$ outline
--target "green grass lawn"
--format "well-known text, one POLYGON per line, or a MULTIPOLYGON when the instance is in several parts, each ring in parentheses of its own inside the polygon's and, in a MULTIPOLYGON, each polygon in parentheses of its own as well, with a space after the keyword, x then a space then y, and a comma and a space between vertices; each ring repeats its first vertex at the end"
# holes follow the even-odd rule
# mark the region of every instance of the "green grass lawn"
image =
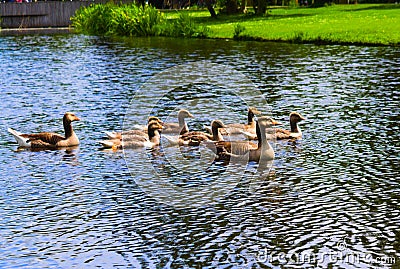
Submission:
MULTIPOLYGON (((398 46, 400 43, 400 4, 360 4, 356 5, 336 5, 318 8, 275 8, 269 9, 268 15, 261 17, 247 14, 228 16, 220 15, 215 19, 211 18, 207 10, 196 10, 178 11, 181 12, 188 12, 193 19, 200 25, 206 26, 211 29, 210 38, 233 38, 234 30, 237 25, 243 26, 245 30, 239 35, 239 39, 277 41, 283 41, 303 43, 355 44, 378 45, 394 45, 398 46)), ((171 19, 176 18, 178 13, 176 12, 166 12, 166 16, 171 19)))

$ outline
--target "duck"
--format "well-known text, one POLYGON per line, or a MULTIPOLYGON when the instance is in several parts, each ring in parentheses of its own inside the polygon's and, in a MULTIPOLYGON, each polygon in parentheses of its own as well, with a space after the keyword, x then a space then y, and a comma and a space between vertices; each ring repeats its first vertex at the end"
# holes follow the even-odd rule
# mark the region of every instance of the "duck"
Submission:
MULTIPOLYGON (((232 124, 226 124, 226 127, 220 130, 221 134, 226 135, 239 134, 243 132, 254 133, 254 136, 256 133, 255 126, 255 121, 254 119, 255 115, 259 115, 262 113, 256 109, 258 108, 253 107, 249 107, 248 110, 248 120, 247 124, 234 123, 232 124)), ((204 127, 208 130, 207 131, 211 132, 211 129, 208 127, 204 127)))
POLYGON ((121 139, 113 139, 100 141, 104 148, 111 148, 114 150, 126 148, 142 148, 140 147, 152 148, 160 144, 160 131, 164 128, 159 122, 155 121, 150 121, 148 125, 147 137, 140 135, 136 135, 132 134, 127 136, 123 135, 121 139))
POLYGON ((272 161, 275 157, 275 153, 272 147, 269 143, 267 139, 266 133, 266 129, 273 125, 274 121, 271 117, 263 116, 258 118, 256 122, 256 131, 258 139, 258 143, 257 148, 253 145, 246 141, 231 141, 228 148, 227 144, 222 142, 226 141, 221 141, 216 143, 217 149, 217 159, 225 160, 228 159, 238 161, 249 161, 260 162, 261 158, 264 161, 272 161))
MULTIPOLYGON (((114 139, 122 139, 123 136, 127 137, 128 136, 134 135, 138 135, 146 137, 148 136, 147 132, 147 128, 146 126, 146 130, 138 130, 140 129, 131 130, 120 132, 110 132, 106 131, 105 133, 108 138, 113 140, 114 139)), ((149 116, 147 125, 148 124, 153 121, 155 121, 161 124, 162 125, 164 124, 158 117, 154 116, 149 116)))
POLYGON ((300 114, 301 113, 295 112, 291 112, 289 116, 290 130, 283 129, 279 128, 275 130, 276 139, 280 140, 285 139, 300 139, 302 136, 302 132, 298 124, 300 122, 307 119, 300 114))
POLYGON ((65 147, 70 147, 79 145, 79 139, 74 131, 72 126, 72 122, 81 120, 73 113, 71 112, 66 112, 63 117, 63 124, 65 136, 60 135, 56 133, 47 132, 43 132, 35 134, 24 134, 17 131, 11 128, 8 128, 8 132, 12 134, 20 147, 29 148, 46 148, 53 149, 65 147))
POLYGON ((223 138, 219 131, 220 128, 226 128, 226 127, 222 122, 221 120, 213 120, 211 123, 212 135, 209 134, 204 132, 198 131, 194 131, 188 132, 178 137, 164 136, 169 142, 171 145, 188 146, 199 146, 202 142, 211 141, 218 141, 223 140, 223 138))
MULTIPOLYGON (((188 110, 184 109, 180 109, 177 115, 178 119, 178 123, 164 123, 163 128, 163 133, 166 134, 174 133, 175 134, 183 134, 190 131, 187 124, 185 120, 185 118, 194 118, 194 117, 188 110)), ((143 132, 147 132, 147 126, 143 126, 137 125, 136 124, 135 129, 142 130, 143 132)))

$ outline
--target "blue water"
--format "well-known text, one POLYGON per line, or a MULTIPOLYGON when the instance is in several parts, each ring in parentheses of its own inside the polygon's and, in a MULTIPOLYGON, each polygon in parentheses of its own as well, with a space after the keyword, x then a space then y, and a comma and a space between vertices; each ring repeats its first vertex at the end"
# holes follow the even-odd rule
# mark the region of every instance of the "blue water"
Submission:
POLYGON ((110 40, 78 35, 0 37, 1 102, 0 165, 0 268, 183 268, 232 268, 331 267, 338 268, 398 268, 400 259, 399 132, 400 65, 398 48, 388 47, 319 46, 213 40, 182 40, 158 38, 126 40, 110 40), (304 139, 297 141, 278 141, 273 144, 277 156, 269 173, 258 173, 256 163, 245 167, 231 167, 211 166, 204 151, 197 149, 164 148, 161 152, 147 150, 107 151, 101 149, 97 141, 104 139, 104 131, 128 129, 125 115, 131 115, 134 121, 144 121, 150 108, 166 120, 174 121, 173 115, 181 106, 189 109, 197 118, 188 121, 190 129, 200 129, 216 117, 227 121, 246 121, 246 102, 231 92, 240 87, 240 76, 244 83, 255 89, 247 94, 263 98, 268 105, 259 109, 287 125, 290 111, 298 111, 308 119, 301 123, 304 139), (62 131, 61 118, 66 111, 72 111, 83 120, 73 125, 81 141, 81 146, 67 150, 36 151, 20 150, 6 128, 11 127, 21 132, 62 131), (159 75, 181 66, 196 66, 204 61, 219 66, 216 71, 203 69, 171 74, 168 80, 159 75), (157 87, 171 89, 183 74, 189 75, 183 88, 176 88, 153 106, 153 99, 141 99, 142 95, 163 94, 157 87), (207 79, 215 73, 225 78, 218 83, 207 79), (224 191, 209 197, 213 185, 224 191), (175 186, 178 192, 170 192, 169 186, 175 186))

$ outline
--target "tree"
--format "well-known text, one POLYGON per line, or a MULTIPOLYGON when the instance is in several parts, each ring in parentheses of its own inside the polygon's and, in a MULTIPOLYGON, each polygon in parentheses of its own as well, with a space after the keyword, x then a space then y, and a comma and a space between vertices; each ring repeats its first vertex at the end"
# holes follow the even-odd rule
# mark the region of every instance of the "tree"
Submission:
POLYGON ((215 18, 217 16, 215 11, 213 7, 212 0, 205 0, 205 2, 206 6, 210 13, 211 17, 215 18))
POLYGON ((238 11, 238 5, 236 0, 226 0, 226 12, 229 16, 229 14, 234 14, 238 13, 239 9, 238 11))
POLYGON ((253 0, 253 4, 254 10, 256 14, 261 15, 265 14, 265 13, 267 9, 267 0, 253 0))

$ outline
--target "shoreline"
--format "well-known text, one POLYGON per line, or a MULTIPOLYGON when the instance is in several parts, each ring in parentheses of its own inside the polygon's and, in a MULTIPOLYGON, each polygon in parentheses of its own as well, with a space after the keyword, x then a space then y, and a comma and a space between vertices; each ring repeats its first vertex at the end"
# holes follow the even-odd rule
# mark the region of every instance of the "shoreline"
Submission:
MULTIPOLYGON (((300 44, 323 45, 331 45, 354 46, 379 47, 399 47, 399 45, 395 44, 364 43, 360 42, 339 42, 341 41, 331 42, 323 40, 314 40, 316 41, 308 40, 301 41, 283 40, 279 39, 275 40, 266 39, 258 37, 246 36, 242 36, 239 38, 208 37, 203 39, 216 40, 223 40, 255 42, 270 42, 292 44, 300 44)), ((70 27, 53 27, 51 28, 12 28, 0 29, 0 36, 10 36, 31 35, 64 34, 74 34, 74 29, 70 27)), ((159 36, 157 37, 170 38, 174 38, 176 37, 159 36)), ((198 39, 196 38, 190 38, 193 39, 198 39)))
POLYGON ((56 27, 52 28, 10 28, 0 29, 0 36, 11 36, 26 35, 30 35, 51 34, 63 34, 72 33, 73 29, 69 27, 56 27))

